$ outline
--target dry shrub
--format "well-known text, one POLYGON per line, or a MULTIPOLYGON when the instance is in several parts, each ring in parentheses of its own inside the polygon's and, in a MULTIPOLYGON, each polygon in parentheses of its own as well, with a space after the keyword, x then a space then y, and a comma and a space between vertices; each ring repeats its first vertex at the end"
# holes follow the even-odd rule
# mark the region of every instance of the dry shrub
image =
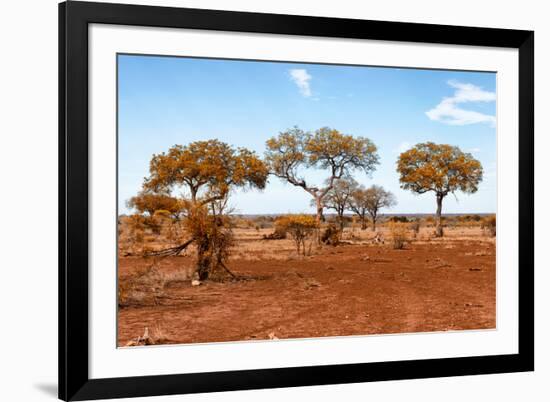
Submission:
POLYGON ((185 269, 180 269, 172 271, 166 273, 162 273, 162 282, 164 288, 174 284, 182 283, 191 280, 193 272, 193 268, 189 267, 185 269))
POLYGON ((496 215, 490 215, 492 216, 485 217, 482 221, 481 228, 487 233, 491 236, 494 237, 496 236, 496 215))
POLYGON ((184 222, 185 229, 192 237, 197 248, 197 266, 196 273, 199 280, 206 280, 212 271, 223 267, 227 271, 225 263, 228 259, 231 248, 234 244, 234 236, 232 230, 234 224, 229 216, 218 214, 211 214, 207 207, 199 205, 190 208, 187 217, 184 222))
POLYGON ((118 303, 119 307, 131 307, 157 305, 158 303, 157 299, 163 296, 165 288, 171 284, 185 282, 191 278, 193 269, 189 268, 166 273, 162 272, 153 264, 139 270, 132 276, 120 279, 118 285, 118 303))
POLYGON ((432 216, 428 216, 424 218, 424 223, 425 221, 426 226, 431 227, 435 226, 435 220, 432 216))
POLYGON ((419 233, 420 229, 420 222, 418 221, 413 221, 409 226, 410 230, 413 232, 413 236, 416 238, 419 233))
POLYGON ((138 254, 143 251, 144 243, 145 230, 146 226, 145 224, 146 218, 138 214, 128 216, 125 220, 123 228, 124 228, 121 234, 121 241, 124 236, 125 244, 124 250, 129 254, 138 254))
POLYGON ((163 344, 169 340, 158 323, 156 323, 151 329, 150 331, 148 327, 145 327, 143 335, 136 338, 128 342, 125 346, 141 346, 163 344))
POLYGON ((145 292, 137 290, 129 283, 125 282, 120 282, 118 285, 118 306, 122 308, 126 307, 135 306, 143 306, 149 304, 150 295, 145 292))
POLYGON ((317 228, 317 224, 315 218, 309 215, 300 214, 298 215, 289 215, 278 218, 275 223, 275 227, 279 226, 283 230, 291 236, 295 243, 297 253, 300 254, 300 249, 305 257, 306 253, 305 240, 313 234, 317 228))
POLYGON ((286 239, 287 235, 286 229, 283 224, 283 221, 276 220, 274 226, 274 231, 268 235, 264 235, 263 238, 265 240, 279 240, 286 239))
POLYGON ((393 216, 388 219, 389 222, 393 222, 398 223, 396 222, 405 223, 409 222, 409 220, 406 216, 393 216))
POLYGON ((401 222, 388 222, 388 226, 390 233, 392 245, 392 249, 403 249, 405 245, 408 240, 407 225, 401 222))
POLYGON ((118 285, 118 303, 119 307, 139 306, 156 304, 156 296, 161 292, 164 287, 164 282, 161 274, 156 267, 152 265, 139 270, 133 275, 127 278, 120 279, 118 285))
POLYGON ((321 241, 325 244, 329 245, 336 246, 340 243, 341 231, 335 224, 331 223, 326 228, 323 232, 321 236, 321 241))

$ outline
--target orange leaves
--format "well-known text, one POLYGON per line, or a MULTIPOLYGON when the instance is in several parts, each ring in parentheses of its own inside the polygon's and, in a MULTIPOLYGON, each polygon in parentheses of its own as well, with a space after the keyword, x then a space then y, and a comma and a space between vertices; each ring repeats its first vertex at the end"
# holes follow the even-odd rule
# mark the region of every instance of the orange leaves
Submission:
POLYGON ((400 175, 401 187, 419 193, 430 191, 445 195, 458 190, 470 193, 477 191, 477 187, 482 178, 483 171, 480 162, 473 158, 471 154, 462 152, 458 147, 445 144, 437 144, 429 142, 419 144, 400 155, 397 164, 397 170, 400 175))
POLYGON ((315 229, 317 226, 316 220, 313 216, 304 214, 298 214, 294 215, 287 215, 277 218, 275 222, 275 226, 283 229, 288 231, 297 230, 304 230, 315 229))
POLYGON ((288 215, 280 217, 275 221, 275 231, 278 231, 288 233, 294 241, 296 245, 298 253, 300 253, 300 246, 305 256, 305 239, 311 235, 317 228, 317 223, 315 218, 309 215, 301 214, 295 215, 288 215))
POLYGON ((375 166, 378 162, 377 148, 368 138, 360 137, 355 137, 341 133, 337 130, 325 127, 318 130, 313 134, 308 136, 304 144, 304 149, 308 156, 308 164, 311 166, 316 166, 324 169, 329 168, 347 173, 352 169, 363 169, 367 174, 374 170, 375 166))
POLYGON ((313 133, 305 132, 296 126, 288 131, 280 133, 277 137, 270 138, 266 143, 267 149, 265 156, 266 160, 270 167, 272 173, 294 185, 302 187, 307 191, 324 192, 317 187, 307 184, 300 173, 300 168, 314 167, 328 170, 328 189, 331 188, 333 180, 341 178, 350 174, 352 170, 359 169, 368 174, 374 170, 378 162, 377 147, 367 138, 355 137, 341 133, 337 130, 326 127, 319 129, 313 133))
POLYGON ((176 217, 183 211, 183 206, 179 199, 163 194, 157 194, 145 192, 142 191, 136 196, 129 199, 127 203, 128 207, 136 209, 140 213, 148 212, 149 216, 153 216, 156 211, 166 211, 172 216, 176 217))
POLYGON ((194 202, 202 196, 214 197, 220 199, 224 198, 233 187, 242 187, 249 186, 259 188, 264 188, 267 180, 268 170, 266 165, 253 152, 243 148, 236 150, 229 145, 218 140, 196 141, 185 146, 175 145, 166 153, 154 155, 150 164, 150 177, 145 180, 144 187, 149 190, 156 191, 167 191, 176 186, 182 186, 189 190, 191 198, 194 202))

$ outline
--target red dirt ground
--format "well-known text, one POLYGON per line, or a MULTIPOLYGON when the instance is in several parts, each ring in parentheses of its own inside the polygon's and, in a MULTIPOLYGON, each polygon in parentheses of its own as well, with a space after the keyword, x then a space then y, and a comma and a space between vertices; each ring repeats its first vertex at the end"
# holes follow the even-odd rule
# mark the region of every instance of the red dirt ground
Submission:
MULTIPOLYGON (((143 334, 145 327, 160 327, 167 339, 164 343, 188 343, 234 341, 256 339, 314 337, 495 328, 496 275, 494 243, 471 240, 449 240, 442 243, 412 243, 404 250, 394 250, 386 246, 354 245, 324 248, 319 254, 301 259, 248 261, 231 260, 231 269, 246 280, 219 282, 208 281, 199 286, 191 287, 188 281, 170 283, 164 290, 164 296, 149 305, 119 308, 119 346, 124 346, 131 340, 143 334)), ((120 258, 118 279, 123 280, 148 263, 141 258, 120 258)), ((170 257, 162 261, 159 271, 170 272, 182 266, 192 264, 192 257, 170 257)))

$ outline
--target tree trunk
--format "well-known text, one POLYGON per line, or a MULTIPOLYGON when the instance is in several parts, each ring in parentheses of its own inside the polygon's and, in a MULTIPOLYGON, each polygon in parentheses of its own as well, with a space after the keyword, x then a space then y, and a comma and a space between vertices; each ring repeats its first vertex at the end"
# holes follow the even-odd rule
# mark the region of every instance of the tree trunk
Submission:
POLYGON ((321 198, 317 198, 315 199, 316 205, 316 222, 318 227, 320 227, 323 217, 323 207, 321 198))
POLYGON ((377 218, 374 214, 372 217, 372 231, 375 232, 376 230, 376 220, 377 218))
POLYGON ((210 247, 209 242, 197 245, 197 262, 196 269, 194 277, 200 281, 204 281, 208 279, 211 267, 211 255, 209 251, 210 247))
POLYGON ((316 200, 316 214, 317 234, 317 244, 320 245, 321 243, 321 232, 320 234, 321 228, 321 223, 323 219, 323 209, 322 200, 320 197, 316 197, 315 202, 316 200))
POLYGON ((436 219, 436 237, 442 237, 443 235, 443 229, 441 225, 441 221, 442 203, 443 195, 439 194, 437 194, 436 198, 437 202, 436 219))
POLYGON ((365 230, 367 229, 367 225, 366 220, 363 216, 361 219, 361 230, 365 230))

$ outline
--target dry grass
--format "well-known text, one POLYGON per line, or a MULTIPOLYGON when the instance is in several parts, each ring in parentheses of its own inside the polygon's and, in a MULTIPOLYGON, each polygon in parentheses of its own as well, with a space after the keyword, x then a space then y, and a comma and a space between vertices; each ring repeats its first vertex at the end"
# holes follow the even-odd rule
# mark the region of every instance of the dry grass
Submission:
POLYGON ((139 270, 133 275, 125 277, 119 279, 118 288, 118 303, 120 308, 129 307, 137 307, 151 305, 158 305, 165 296, 165 289, 173 285, 190 281, 194 270, 190 267, 185 267, 181 269, 167 272, 160 271, 157 265, 149 265, 139 270))
POLYGON ((141 346, 150 345, 165 344, 169 342, 169 338, 165 335, 160 325, 161 324, 156 323, 152 328, 145 327, 143 335, 136 337, 138 338, 133 339, 126 344, 126 346, 141 346))
MULTIPOLYGON (((234 228, 235 245, 231 250, 229 261, 260 261, 271 260, 284 261, 295 258, 295 245, 291 239, 269 240, 263 238, 273 232, 272 228, 257 229, 253 228, 234 228)), ((432 243, 430 244, 448 243, 453 241, 464 240, 475 241, 494 244, 495 240, 486 229, 482 229, 480 226, 458 225, 454 227, 447 227, 443 238, 435 238, 431 226, 421 225, 418 232, 409 224, 405 224, 409 233, 407 241, 413 241, 418 244, 432 243)), ((382 238, 389 240, 391 245, 392 234, 388 223, 378 224, 376 233, 369 229, 363 230, 353 227, 346 227, 340 238, 349 244, 370 244, 377 234, 382 238)), ((164 281, 168 284, 186 280, 191 274, 187 272, 166 273, 174 278, 167 277, 164 281)), ((147 243, 147 249, 158 250, 174 244, 159 238, 154 242, 147 243)), ((141 304, 144 297, 138 290, 133 289, 133 294, 127 298, 130 304, 136 303, 141 304)), ((309 255, 317 255, 318 251, 314 238, 308 240, 306 247, 309 255)), ((194 257, 196 248, 192 245, 181 255, 194 257)), ((161 282, 155 280, 153 275, 153 282, 161 282)), ((126 289, 122 289, 123 296, 126 289)))
POLYGON ((404 223, 396 222, 392 222, 388 224, 392 247, 394 249, 403 249, 406 243, 409 241, 408 236, 408 225, 404 223))

